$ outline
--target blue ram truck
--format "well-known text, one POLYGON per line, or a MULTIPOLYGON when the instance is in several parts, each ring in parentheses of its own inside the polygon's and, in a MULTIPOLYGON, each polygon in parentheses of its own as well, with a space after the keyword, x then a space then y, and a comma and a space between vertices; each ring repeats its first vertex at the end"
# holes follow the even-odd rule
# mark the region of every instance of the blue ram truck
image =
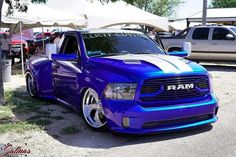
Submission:
POLYGON ((56 100, 77 110, 80 110, 86 123, 92 128, 98 130, 102 129, 106 127, 113 131, 121 133, 142 134, 159 132, 189 128, 217 122, 218 101, 212 90, 211 81, 211 76, 206 69, 194 62, 187 60, 181 57, 188 55, 186 52, 176 52, 171 55, 167 54, 157 43, 144 34, 135 31, 104 29, 98 29, 96 30, 76 31, 66 32, 61 40, 59 52, 50 56, 33 56, 27 63, 26 68, 26 80, 28 93, 33 97, 56 100))

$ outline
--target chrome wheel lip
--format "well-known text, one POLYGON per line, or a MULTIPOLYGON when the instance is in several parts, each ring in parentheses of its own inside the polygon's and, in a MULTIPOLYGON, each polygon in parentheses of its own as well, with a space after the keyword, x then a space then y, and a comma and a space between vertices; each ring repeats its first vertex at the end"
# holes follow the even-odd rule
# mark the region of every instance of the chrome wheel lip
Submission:
POLYGON ((84 118, 87 123, 88 124, 93 128, 97 128, 97 129, 102 127, 106 125, 106 121, 102 122, 99 116, 99 114, 102 114, 104 117, 104 112, 101 105, 100 101, 96 92, 96 91, 91 88, 88 88, 84 94, 82 102, 82 106, 83 114, 84 118), (94 114, 94 116, 91 115, 94 114))
POLYGON ((30 96, 34 97, 35 95, 36 90, 35 87, 35 81, 33 77, 29 72, 26 76, 27 78, 27 85, 28 91, 30 95, 30 96))

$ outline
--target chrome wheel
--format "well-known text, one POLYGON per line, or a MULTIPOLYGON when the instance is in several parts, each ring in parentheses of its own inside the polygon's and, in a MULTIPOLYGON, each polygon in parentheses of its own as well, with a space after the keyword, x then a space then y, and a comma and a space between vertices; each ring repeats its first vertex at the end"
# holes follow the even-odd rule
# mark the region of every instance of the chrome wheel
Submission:
POLYGON ((98 97, 98 95, 95 90, 94 90, 90 88, 89 89, 88 88, 84 94, 82 104, 82 110, 84 118, 88 125, 92 127, 93 128, 98 129, 103 127, 104 125, 105 127, 106 121, 104 116, 104 112, 100 101, 98 97))
POLYGON ((27 86, 27 90, 30 96, 35 97, 36 97, 36 90, 35 81, 32 75, 31 74, 27 74, 26 78, 27 82, 26 80, 27 86))

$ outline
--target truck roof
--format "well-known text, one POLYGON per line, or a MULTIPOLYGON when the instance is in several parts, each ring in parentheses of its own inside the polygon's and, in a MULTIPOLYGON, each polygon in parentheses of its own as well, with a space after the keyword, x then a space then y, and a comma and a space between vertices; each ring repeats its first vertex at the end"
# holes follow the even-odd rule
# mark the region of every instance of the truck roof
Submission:
POLYGON ((212 27, 222 27, 231 28, 236 26, 228 25, 205 25, 207 26, 199 25, 195 25, 191 27, 194 27, 192 28, 197 27, 209 27, 207 28, 212 27))
POLYGON ((104 29, 94 29, 80 30, 78 31, 81 32, 83 34, 98 33, 130 33, 139 34, 143 34, 142 32, 130 30, 115 29, 109 29, 111 28, 107 29, 103 28, 104 29))

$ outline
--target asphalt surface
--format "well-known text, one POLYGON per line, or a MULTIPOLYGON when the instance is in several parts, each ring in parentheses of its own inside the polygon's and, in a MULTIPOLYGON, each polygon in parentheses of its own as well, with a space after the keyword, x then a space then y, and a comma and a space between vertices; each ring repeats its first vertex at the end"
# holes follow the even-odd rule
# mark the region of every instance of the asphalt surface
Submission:
MULTIPOLYGON (((100 157, 236 157, 236 66, 224 66, 208 65, 204 67, 206 67, 213 76, 214 91, 220 100, 220 107, 218 115, 219 119, 217 122, 209 126, 184 131, 161 134, 144 136, 134 137, 126 136, 128 137, 122 137, 128 139, 122 141, 124 142, 112 146, 108 149, 104 149, 100 151, 95 152, 91 152, 89 156, 100 157)), ((113 141, 111 139, 110 144, 112 145, 113 141)), ((121 137, 114 137, 112 137, 116 139, 121 137)), ((102 143, 106 141, 98 141, 102 143)))

